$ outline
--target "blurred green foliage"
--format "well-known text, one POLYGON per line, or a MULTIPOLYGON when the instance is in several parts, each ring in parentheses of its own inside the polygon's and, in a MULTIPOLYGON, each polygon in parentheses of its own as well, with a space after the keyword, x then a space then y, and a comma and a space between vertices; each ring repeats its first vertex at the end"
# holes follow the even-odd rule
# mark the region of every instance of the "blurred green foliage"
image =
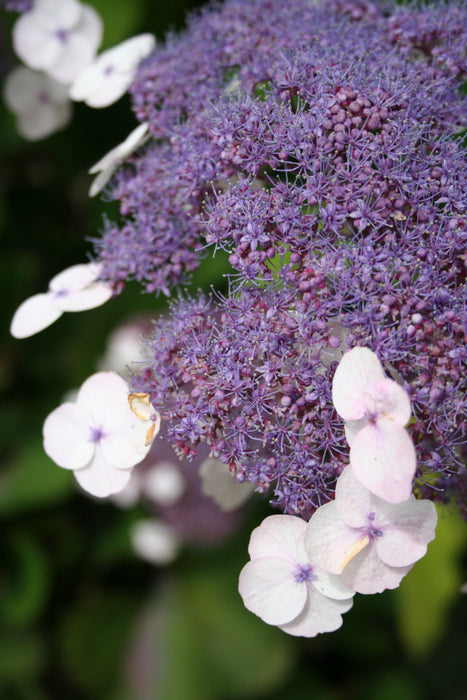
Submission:
MULTIPOLYGON (((136 559, 131 550, 128 533, 130 524, 143 514, 138 508, 127 511, 81 496, 70 473, 55 467, 42 451, 41 430, 44 417, 61 402, 65 391, 77 386, 94 371, 110 331, 131 314, 163 308, 166 302, 141 294, 137 285, 129 285, 123 294, 104 307, 82 314, 67 314, 43 333, 19 342, 7 335, 12 313, 23 299, 45 288, 50 277, 67 266, 86 259, 89 243, 101 226, 103 212, 116 213, 110 204, 88 199, 90 179, 86 170, 135 126, 127 97, 106 110, 92 110, 77 104, 73 121, 66 131, 36 144, 27 144, 15 133, 13 117, 0 109, 0 292, 2 296, 3 333, 0 354, 0 387, 4 395, 0 411, 0 533, 0 698, 7 700, 97 700, 236 700, 244 698, 301 700, 305 696, 317 700, 414 700, 444 697, 454 700, 465 697, 464 663, 467 621, 466 601, 457 591, 462 580, 462 553, 465 543, 465 524, 447 518, 440 523, 438 539, 430 545, 429 555, 415 567, 398 591, 368 597, 358 596, 340 631, 311 640, 292 638, 266 625, 245 610, 237 592, 237 576, 246 559, 249 533, 269 511, 265 503, 252 507, 237 538, 211 551, 186 551, 169 571, 159 570, 136 559)), ((151 31, 162 37, 169 27, 180 27, 187 8, 197 3, 180 0, 150 3, 140 0, 89 0, 104 17, 106 47, 136 33, 151 31)), ((192 286, 208 286, 215 277, 221 282, 225 261, 206 259, 192 286)), ((14 18, 3 15, 0 20, 11 27, 14 18)))

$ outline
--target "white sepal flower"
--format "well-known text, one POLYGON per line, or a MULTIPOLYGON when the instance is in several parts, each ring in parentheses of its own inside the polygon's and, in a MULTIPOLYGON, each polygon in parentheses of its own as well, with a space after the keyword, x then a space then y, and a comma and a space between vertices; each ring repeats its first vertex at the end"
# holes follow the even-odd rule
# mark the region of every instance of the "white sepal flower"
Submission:
POLYGON ((43 330, 53 323, 65 312, 76 312, 90 309, 100 306, 110 299, 113 293, 111 288, 107 283, 97 281, 101 270, 100 263, 89 263, 76 265, 66 269, 57 275, 50 281, 48 292, 35 295, 27 299, 18 307, 11 322, 10 331, 15 338, 25 338, 43 330))
POLYGON ((417 560, 424 556, 429 542, 434 539, 437 515, 433 502, 426 500, 416 500, 412 494, 406 502, 395 504, 389 503, 371 493, 356 479, 352 469, 348 466, 337 480, 335 500, 318 508, 309 521, 305 536, 305 548, 307 555, 323 569, 333 574, 341 574, 343 581, 359 593, 372 594, 395 588, 417 560))
POLYGON ((337 368, 333 379, 332 392, 334 406, 345 422, 345 433, 350 446, 350 463, 358 480, 374 494, 391 503, 399 503, 407 500, 412 490, 412 482, 416 467, 416 458, 414 446, 409 434, 404 427, 410 419, 411 409, 409 395, 399 384, 385 376, 378 358, 369 348, 355 347, 344 355, 337 368))
POLYGON ((155 565, 167 565, 173 562, 178 554, 180 543, 177 537, 171 528, 165 523, 159 520, 148 520, 140 520, 132 526, 130 533, 131 542, 135 553, 143 559, 155 565))
POLYGON ((115 102, 125 93, 132 82, 139 64, 144 59, 153 51, 156 43, 155 38, 152 34, 142 34, 129 39, 99 55, 92 64, 79 74, 70 89, 70 98, 76 101, 83 101, 89 106, 95 108, 105 107, 115 102))
MULTIPOLYGON (((129 481, 132 467, 143 460, 150 448, 137 428, 141 420, 135 416, 128 403, 128 386, 122 378, 111 372, 100 372, 89 377, 80 388, 76 402, 62 404, 47 417, 43 428, 44 448, 47 454, 62 468, 73 470, 75 477, 84 490, 98 497, 104 497, 122 490, 129 481)), ((153 410, 154 422, 154 432, 159 429, 160 420, 153 410)))
POLYGON ((211 498, 225 513, 239 508, 254 492, 254 486, 250 481, 240 482, 231 474, 227 465, 216 458, 210 458, 203 461, 199 469, 199 474, 201 478, 201 486, 203 493, 211 498))
POLYGON ((92 7, 80 3, 75 0, 36 0, 32 10, 20 16, 13 27, 13 43, 16 53, 28 67, 38 70, 42 70, 58 82, 68 85, 90 64, 101 42, 103 29, 102 21, 97 13, 92 7))
POLYGON ((63 128, 70 121, 72 113, 72 107, 67 90, 63 85, 53 80, 44 73, 33 71, 24 66, 17 66, 10 72, 5 81, 3 94, 6 105, 16 115, 18 132, 27 140, 32 141, 42 139, 63 128))
POLYGON ((354 591, 337 577, 324 572, 309 559, 304 550, 303 541, 307 523, 297 517, 288 515, 274 515, 266 518, 261 525, 252 532, 249 547, 250 560, 241 571, 239 581, 239 591, 247 608, 269 624, 279 626, 283 631, 296 636, 312 637, 322 632, 334 631, 342 625, 342 614, 351 608, 354 591))
POLYGON ((100 160, 95 165, 90 168, 89 173, 97 175, 93 182, 89 191, 89 196, 93 197, 99 193, 106 185, 119 165, 127 158, 141 145, 147 140, 148 123, 142 123, 135 128, 124 141, 109 152, 100 160))

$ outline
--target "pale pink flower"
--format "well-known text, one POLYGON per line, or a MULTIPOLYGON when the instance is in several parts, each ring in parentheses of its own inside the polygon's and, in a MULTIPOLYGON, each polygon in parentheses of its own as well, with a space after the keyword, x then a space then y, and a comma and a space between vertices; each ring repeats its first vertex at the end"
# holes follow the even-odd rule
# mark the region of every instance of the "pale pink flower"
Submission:
POLYGON ((312 637, 322 632, 334 631, 342 625, 342 614, 351 608, 354 591, 338 577, 325 572, 309 559, 304 549, 304 536, 307 525, 301 518, 288 515, 274 515, 266 518, 261 525, 252 532, 249 547, 250 560, 240 572, 239 591, 247 608, 269 624, 278 626, 284 631, 295 636, 312 637))
POLYGON ((412 482, 416 467, 416 458, 414 446, 409 434, 404 427, 410 419, 411 409, 409 395, 399 384, 385 376, 377 356, 366 347, 355 347, 343 356, 333 377, 332 394, 334 406, 345 422, 345 433, 350 446, 350 463, 358 480, 373 493, 391 503, 397 503, 407 500, 412 490, 412 482))
POLYGON ((71 84, 75 79, 91 62, 102 40, 103 25, 99 16, 93 8, 74 0, 35 0, 32 10, 20 16, 13 27, 13 43, 16 53, 26 65, 35 70, 42 70, 55 80, 64 84, 71 84))
POLYGON ((50 281, 48 292, 35 295, 27 299, 18 307, 11 322, 10 331, 15 338, 25 338, 43 330, 52 324, 65 312, 76 312, 91 309, 101 305, 110 299, 113 293, 111 288, 107 283, 98 281, 101 270, 100 264, 94 263, 76 265, 66 269, 57 275, 50 281))
POLYGON ((47 417, 43 427, 44 447, 46 452, 60 467, 72 470, 81 487, 95 496, 104 497, 122 490, 129 481, 132 467, 144 459, 160 426, 160 418, 153 408, 141 419, 137 416, 129 400, 127 383, 113 372, 101 372, 93 375, 86 380, 79 391, 76 402, 62 404, 47 417))
POLYGON ((335 500, 319 507, 309 521, 305 536, 305 549, 310 559, 327 572, 342 576, 343 581, 359 593, 370 594, 397 587, 402 579, 417 560, 424 556, 429 542, 434 539, 437 515, 433 502, 426 500, 416 500, 412 494, 405 502, 396 504, 389 503, 372 494, 356 479, 352 469, 348 466, 337 480, 335 500))

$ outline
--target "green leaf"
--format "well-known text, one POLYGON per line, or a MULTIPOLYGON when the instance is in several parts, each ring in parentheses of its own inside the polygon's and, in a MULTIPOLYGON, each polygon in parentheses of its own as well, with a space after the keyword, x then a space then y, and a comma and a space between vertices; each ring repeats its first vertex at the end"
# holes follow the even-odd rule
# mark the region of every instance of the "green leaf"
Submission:
POLYGON ((8 515, 29 509, 62 502, 74 491, 74 481, 70 473, 54 464, 50 458, 46 455, 41 442, 32 442, 19 452, 15 461, 5 470, 0 479, 0 515, 8 515))
POLYGON ((143 8, 143 4, 139 2, 128 2, 128 0, 92 0, 92 5, 102 17, 104 24, 104 31, 103 44, 100 50, 109 48, 120 42, 133 36, 139 29, 142 17, 143 8))
POLYGON ((467 538, 467 525, 458 514, 449 513, 446 508, 438 508, 439 519, 435 539, 429 546, 427 555, 417 563, 395 592, 395 597, 398 615, 398 624, 403 643, 410 654, 415 657, 423 657, 430 651, 445 629, 449 607, 460 594, 460 588, 463 582, 461 562, 461 557, 467 538))
POLYGON ((146 694, 137 696, 142 700, 148 700, 157 697, 173 700, 237 700, 273 690, 280 683, 285 681, 294 663, 295 641, 276 628, 267 625, 245 609, 237 590, 237 576, 230 567, 226 570, 210 564, 201 571, 192 572, 163 589, 144 616, 145 626, 134 645, 135 651, 146 648, 147 662, 137 664, 146 668, 146 678, 140 680, 146 694), (150 666, 151 655, 158 661, 150 666))

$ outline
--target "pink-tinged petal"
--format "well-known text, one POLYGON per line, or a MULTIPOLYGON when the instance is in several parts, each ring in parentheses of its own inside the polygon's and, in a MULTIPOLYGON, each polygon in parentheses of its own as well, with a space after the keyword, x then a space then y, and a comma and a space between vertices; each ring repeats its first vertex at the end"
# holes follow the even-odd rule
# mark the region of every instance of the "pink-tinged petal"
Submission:
POLYGON ((349 446, 351 446, 356 436, 360 430, 368 424, 368 420, 365 418, 357 421, 344 421, 344 431, 347 442, 349 446))
POLYGON ((261 557, 277 557, 285 559, 293 563, 301 561, 308 562, 303 551, 303 537, 306 527, 306 522, 299 517, 288 515, 273 515, 268 517, 252 532, 248 550, 251 558, 254 559, 261 557))
POLYGON ((26 300, 19 306, 14 315, 10 327, 10 331, 13 336, 19 339, 29 337, 51 325, 62 315, 62 311, 54 305, 51 293, 35 295, 26 300))
POLYGON ((55 302, 56 306, 65 312, 77 312, 92 309, 100 306, 107 302, 113 295, 113 291, 107 283, 101 282, 97 282, 90 285, 85 289, 56 297, 55 302))
POLYGON ((93 495, 102 498, 122 491, 129 482, 131 475, 131 469, 117 469, 107 462, 98 445, 93 459, 85 468, 74 471, 74 476, 82 488, 93 495))
POLYGON ((367 594, 379 593, 386 589, 393 589, 397 587, 402 579, 413 566, 397 567, 387 566, 379 557, 376 550, 372 544, 363 550, 356 556, 352 559, 342 573, 342 580, 358 593, 367 594))
POLYGON ((85 409, 94 419, 96 425, 102 425, 104 429, 116 429, 128 422, 129 426, 134 425, 135 418, 129 408, 127 399, 128 393, 128 385, 120 376, 113 372, 99 372, 90 376, 81 386, 78 396, 77 403, 85 409))
POLYGON ((288 623, 280 626, 281 630, 294 636, 313 637, 320 633, 329 632, 336 630, 342 625, 342 615, 352 607, 353 602, 352 598, 345 600, 332 600, 323 596, 317 590, 309 589, 308 597, 304 609, 295 619, 288 623))
POLYGON ((305 532, 304 545, 306 553, 311 563, 326 572, 337 575, 341 573, 350 560, 368 545, 369 539, 367 535, 356 529, 348 527, 339 516, 335 501, 332 501, 318 508, 309 521, 305 532))
POLYGON ((336 484, 335 500, 337 511, 341 519, 349 526, 355 528, 365 527, 367 524, 368 514, 375 510, 374 503, 374 497, 361 483, 356 477, 351 467, 347 466, 343 471, 339 477, 336 484))
POLYGON ((402 427, 406 425, 410 419, 411 413, 411 406, 409 396, 405 389, 389 378, 385 378, 380 380, 374 388, 374 395, 376 402, 376 409, 377 413, 382 413, 389 420, 402 427))
POLYGON ((336 410, 344 420, 358 420, 364 417, 367 408, 364 398, 366 393, 372 393, 373 388, 384 376, 382 367, 375 353, 364 347, 355 347, 343 356, 337 368, 333 379, 332 390, 332 398, 336 410))
POLYGON ((432 502, 427 500, 417 501, 412 495, 407 502, 395 505, 382 503, 378 509, 378 526, 384 534, 374 540, 374 545, 379 557, 388 565, 398 567, 411 565, 426 554, 428 543, 434 539, 437 520, 436 508, 432 502))
POLYGON ((355 592, 346 584, 343 581, 341 577, 317 569, 314 571, 315 577, 311 583, 311 585, 323 595, 334 600, 347 600, 353 596, 355 592))
POLYGON ((43 428, 44 449, 48 456, 61 467, 76 470, 84 467, 92 460, 95 450, 95 444, 90 441, 90 418, 88 413, 78 405, 71 403, 65 403, 58 407, 46 418, 43 428))
POLYGON ((350 462, 356 478, 370 491, 384 500, 393 503, 399 503, 408 499, 412 491, 412 482, 416 467, 416 458, 415 449, 409 434, 404 428, 394 425, 391 421, 381 418, 375 423, 370 423, 357 434, 350 449, 350 462))
POLYGON ((283 559, 273 558, 261 558, 250 562, 242 569, 239 579, 239 592, 247 609, 256 614, 268 624, 277 625, 292 621, 303 610, 307 596, 307 583, 297 583, 294 578, 290 562, 283 559))
POLYGON ((76 292, 84 289, 97 280, 101 271, 102 267, 99 263, 85 263, 75 265, 68 268, 59 273, 52 278, 49 284, 49 289, 53 292, 57 293, 68 292, 76 292))
MULTIPOLYGON (((122 434, 119 432, 106 433, 106 437, 102 439, 101 444, 102 452, 108 462, 118 469, 127 469, 131 468, 143 460, 148 452, 142 453, 137 447, 133 437, 133 433, 122 434)), ((149 452, 150 445, 147 449, 149 452)))

